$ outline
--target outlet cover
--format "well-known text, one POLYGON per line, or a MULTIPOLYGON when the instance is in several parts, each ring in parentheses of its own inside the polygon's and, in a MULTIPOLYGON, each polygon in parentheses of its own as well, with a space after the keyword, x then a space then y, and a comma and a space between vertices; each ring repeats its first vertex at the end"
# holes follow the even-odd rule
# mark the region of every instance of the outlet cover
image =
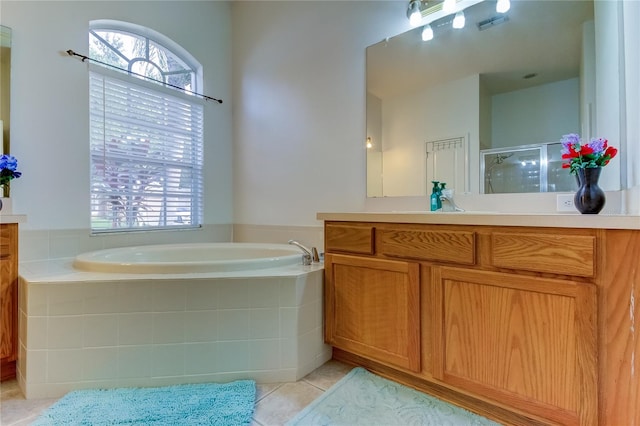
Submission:
POLYGON ((570 194, 557 194, 557 212, 572 212, 576 211, 574 204, 574 195, 576 195, 572 193, 570 194))

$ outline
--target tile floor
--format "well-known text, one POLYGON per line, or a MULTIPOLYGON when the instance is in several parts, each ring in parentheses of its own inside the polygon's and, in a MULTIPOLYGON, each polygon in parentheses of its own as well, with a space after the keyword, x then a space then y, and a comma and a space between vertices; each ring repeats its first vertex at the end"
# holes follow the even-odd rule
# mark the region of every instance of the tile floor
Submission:
MULTIPOLYGON (((253 426, 274 426, 283 425, 305 407, 350 371, 353 367, 334 361, 329 361, 297 382, 285 383, 257 384, 257 398, 253 421, 253 426)), ((49 399, 25 400, 15 380, 11 380, 0 383, 1 394, 0 407, 0 425, 7 426, 21 426, 28 425, 36 419, 43 411, 58 399, 49 399)))

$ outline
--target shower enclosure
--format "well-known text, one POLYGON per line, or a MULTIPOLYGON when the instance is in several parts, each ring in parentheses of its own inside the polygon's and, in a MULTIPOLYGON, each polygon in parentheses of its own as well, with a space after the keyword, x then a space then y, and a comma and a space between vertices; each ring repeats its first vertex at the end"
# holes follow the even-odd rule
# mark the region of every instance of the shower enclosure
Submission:
POLYGON ((578 187, 574 176, 570 174, 568 170, 562 168, 561 147, 560 142, 554 142, 531 145, 525 145, 514 147, 497 148, 481 151, 481 173, 484 178, 481 182, 481 192, 486 194, 499 193, 548 192, 575 191, 578 187))

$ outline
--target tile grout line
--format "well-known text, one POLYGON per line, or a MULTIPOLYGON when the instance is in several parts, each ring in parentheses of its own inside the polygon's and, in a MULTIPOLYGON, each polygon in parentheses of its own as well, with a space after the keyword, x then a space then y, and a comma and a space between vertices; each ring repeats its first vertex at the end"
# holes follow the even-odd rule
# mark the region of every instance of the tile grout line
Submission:
POLYGON ((303 378, 304 379, 300 380, 308 384, 321 391, 322 391, 323 394, 325 392, 329 389, 324 389, 321 387, 303 378))
POLYGON ((256 399, 255 404, 263 400, 277 390, 281 388, 284 384, 285 383, 279 383, 277 386, 270 391, 262 395, 260 398, 256 399))

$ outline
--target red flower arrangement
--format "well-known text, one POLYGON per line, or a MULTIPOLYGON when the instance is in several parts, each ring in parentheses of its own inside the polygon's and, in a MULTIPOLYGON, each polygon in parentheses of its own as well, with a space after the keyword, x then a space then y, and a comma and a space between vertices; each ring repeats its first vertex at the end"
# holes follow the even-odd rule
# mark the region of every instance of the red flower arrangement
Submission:
POLYGON ((579 135, 575 134, 569 134, 563 136, 561 141, 562 145, 562 158, 564 161, 561 167, 570 169, 571 174, 576 174, 578 169, 603 167, 607 165, 611 159, 615 157, 618 151, 615 147, 608 146, 608 140, 601 138, 594 138, 588 143, 582 145, 579 135))

